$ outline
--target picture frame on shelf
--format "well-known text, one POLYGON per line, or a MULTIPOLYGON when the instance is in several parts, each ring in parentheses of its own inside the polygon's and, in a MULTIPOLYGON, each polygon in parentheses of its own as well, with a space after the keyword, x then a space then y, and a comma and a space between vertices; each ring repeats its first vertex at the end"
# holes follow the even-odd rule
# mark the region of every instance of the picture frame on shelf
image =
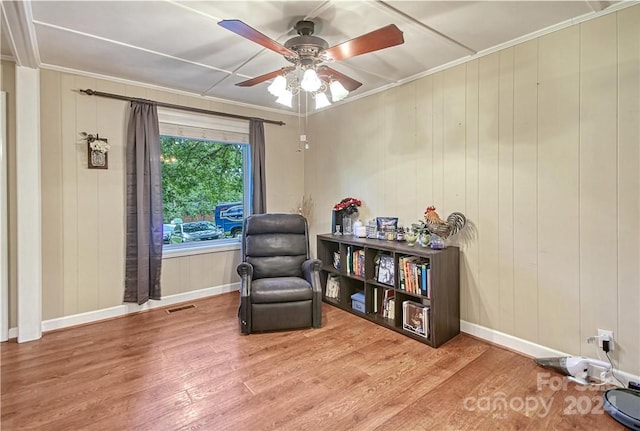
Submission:
POLYGON ((333 234, 337 234, 335 233, 340 232, 342 217, 341 219, 341 214, 337 214, 338 212, 334 210, 332 210, 331 215, 331 233, 333 234))
POLYGON ((416 334, 427 339, 430 333, 429 322, 429 317, 430 307, 410 301, 404 301, 402 305, 403 313, 403 329, 416 334))
POLYGON ((377 281, 384 284, 388 285, 393 286, 395 282, 395 267, 394 260, 393 256, 388 254, 383 253, 379 255, 379 259, 377 275, 377 281))

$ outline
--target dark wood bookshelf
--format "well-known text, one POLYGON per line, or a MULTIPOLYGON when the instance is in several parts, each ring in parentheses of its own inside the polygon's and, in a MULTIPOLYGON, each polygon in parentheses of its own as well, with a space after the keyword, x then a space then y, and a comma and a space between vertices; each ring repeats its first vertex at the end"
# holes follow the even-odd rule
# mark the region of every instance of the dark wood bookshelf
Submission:
POLYGON ((408 336, 436 348, 459 334, 460 328, 459 248, 451 246, 441 250, 433 250, 419 245, 409 246, 404 242, 369 239, 343 235, 322 234, 317 236, 317 257, 322 260, 321 280, 323 289, 323 300, 327 303, 377 324, 408 336), (400 280, 400 262, 402 258, 419 258, 423 262, 428 262, 429 272, 422 272, 422 277, 428 277, 430 285, 430 297, 426 296, 424 290, 411 292, 402 288, 400 280), (415 307, 429 307, 427 337, 403 328, 403 305, 404 301, 411 301, 415 307), (378 281, 376 270, 376 262, 381 254, 391 256, 394 264, 393 273, 393 286, 378 281), (383 316, 383 293, 386 288, 393 291, 395 301, 392 320, 383 316), (364 250, 364 262, 360 262, 359 266, 364 265, 364 275, 357 275, 351 270, 355 264, 348 265, 350 256, 355 250, 364 250), (326 285, 329 275, 337 277, 340 287, 338 298, 327 298, 326 293, 326 285), (365 314, 353 309, 351 295, 363 291, 365 299, 365 314), (339 268, 333 267, 336 252, 340 263, 339 268))

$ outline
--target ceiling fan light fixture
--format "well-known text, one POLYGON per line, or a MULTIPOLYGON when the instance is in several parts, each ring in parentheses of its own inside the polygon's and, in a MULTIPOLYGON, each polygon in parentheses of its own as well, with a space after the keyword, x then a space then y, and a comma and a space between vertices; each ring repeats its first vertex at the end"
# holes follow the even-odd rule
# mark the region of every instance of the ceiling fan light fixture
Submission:
POLYGON ((278 100, 277 98, 276 102, 281 104, 290 108, 292 107, 292 101, 293 95, 291 91, 287 89, 285 89, 278 95, 278 100))
POLYGON ((282 75, 278 75, 270 86, 268 87, 268 91, 273 95, 277 97, 279 97, 287 88, 287 82, 286 78, 282 75))
POLYGON ((332 99, 334 103, 344 99, 348 96, 349 92, 345 88, 339 81, 333 80, 330 84, 330 88, 332 99))
POLYGON ((292 66, 282 68, 235 84, 242 87, 250 87, 274 79, 273 83, 269 86, 269 92, 278 98, 277 102, 290 107, 292 96, 299 96, 302 89, 316 97, 316 107, 323 107, 331 105, 325 92, 330 89, 332 101, 341 101, 363 84, 323 64, 331 60, 338 61, 399 45, 404 43, 403 33, 396 25, 391 24, 349 40, 332 46, 324 39, 314 35, 314 22, 309 20, 298 21, 294 27, 298 35, 291 38, 282 44, 237 19, 219 20, 220 26, 246 39, 283 56, 292 66), (330 82, 331 77, 341 82, 330 82), (322 77, 318 77, 318 70, 322 77), (302 73, 303 79, 299 80, 302 73))
POLYGON ((304 71, 303 78, 300 85, 302 89, 308 92, 314 92, 320 89, 322 82, 313 68, 309 68, 304 71))
POLYGON ((322 92, 315 95, 316 105, 315 104, 316 109, 320 109, 331 105, 326 95, 326 93, 322 92))

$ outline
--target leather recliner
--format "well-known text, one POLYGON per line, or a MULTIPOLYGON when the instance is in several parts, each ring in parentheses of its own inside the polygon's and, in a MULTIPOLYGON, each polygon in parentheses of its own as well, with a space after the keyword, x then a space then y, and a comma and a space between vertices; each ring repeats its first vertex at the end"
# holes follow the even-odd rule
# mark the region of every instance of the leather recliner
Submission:
POLYGON ((310 259, 307 221, 303 216, 295 214, 257 214, 245 218, 242 239, 242 262, 237 266, 237 271, 241 278, 241 295, 239 315, 241 332, 247 334, 253 332, 292 329, 310 327, 319 328, 321 324, 321 287, 319 273, 322 261, 315 259, 310 259))

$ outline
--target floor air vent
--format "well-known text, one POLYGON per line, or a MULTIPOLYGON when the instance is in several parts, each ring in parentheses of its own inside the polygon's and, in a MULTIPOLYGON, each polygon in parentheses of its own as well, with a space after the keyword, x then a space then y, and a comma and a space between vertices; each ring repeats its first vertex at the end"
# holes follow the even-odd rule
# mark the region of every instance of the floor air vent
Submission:
POLYGON ((167 314, 171 314, 177 312, 185 310, 190 309, 196 308, 196 305, 192 304, 188 304, 190 305, 180 306, 181 307, 170 308, 166 309, 167 314))

